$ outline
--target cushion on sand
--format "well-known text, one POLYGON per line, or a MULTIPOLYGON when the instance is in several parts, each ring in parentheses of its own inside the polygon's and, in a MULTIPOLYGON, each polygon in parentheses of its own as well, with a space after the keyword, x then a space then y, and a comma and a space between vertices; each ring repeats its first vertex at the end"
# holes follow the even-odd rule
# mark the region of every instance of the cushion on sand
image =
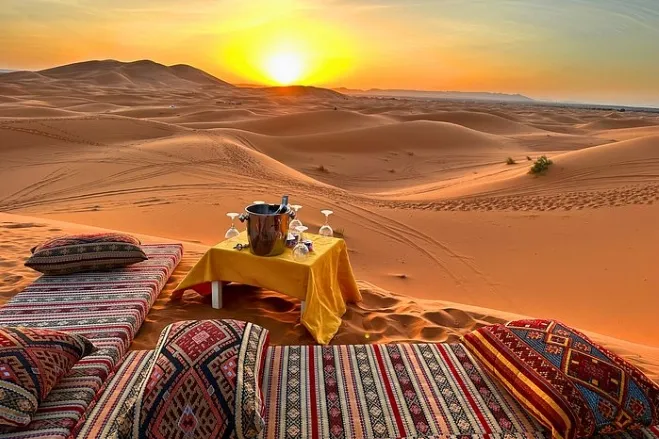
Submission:
POLYGON ((254 324, 233 320, 202 320, 177 322, 166 327, 162 333, 155 351, 154 360, 137 397, 133 410, 132 438, 209 438, 224 437, 255 438, 263 428, 263 399, 261 387, 264 359, 268 344, 268 331, 254 324))
POLYGON ((127 266, 148 259, 140 245, 140 241, 129 235, 109 232, 94 234, 72 235, 51 239, 31 249, 32 256, 26 261, 25 265, 37 271, 47 274, 59 275, 90 271, 103 271, 127 266))
POLYGON ((183 250, 180 244, 152 244, 141 246, 150 259, 125 268, 102 273, 89 272, 58 276, 45 275, 40 277, 0 308, 0 325, 45 328, 81 335, 91 341, 98 351, 82 359, 57 384, 39 407, 28 426, 9 432, 0 432, 0 439, 68 439, 75 436, 75 432, 85 413, 127 350, 153 304, 181 259, 183 250))
POLYGON ((543 424, 551 430, 553 437, 569 439, 587 437, 597 434, 609 434, 639 429, 659 423, 659 388, 639 370, 621 358, 595 343, 579 332, 559 322, 552 320, 518 320, 502 325, 486 326, 464 336, 464 342, 473 354, 494 377, 531 413, 543 424))
POLYGON ((79 360, 95 351, 93 344, 82 336, 47 329, 0 327, 0 422, 1 428, 23 426, 29 424, 40 403, 45 400, 52 389, 64 375, 68 373, 79 360))

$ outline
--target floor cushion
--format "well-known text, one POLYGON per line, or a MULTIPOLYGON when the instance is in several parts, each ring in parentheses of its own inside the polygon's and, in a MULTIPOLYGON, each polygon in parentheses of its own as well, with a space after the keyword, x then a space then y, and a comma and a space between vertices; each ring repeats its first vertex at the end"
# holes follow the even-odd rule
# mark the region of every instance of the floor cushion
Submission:
POLYGON ((45 400, 52 389, 62 377, 68 373, 80 359, 94 352, 95 348, 90 341, 79 335, 45 329, 10 327, 0 327, 0 424, 1 428, 25 426, 29 424, 40 403, 45 400))
POLYGON ((581 333, 555 320, 515 320, 504 325, 490 325, 474 331, 464 336, 465 345, 490 373, 531 413, 544 425, 551 430, 553 437, 569 439, 587 437, 597 434, 610 434, 639 429, 659 423, 659 388, 637 368, 594 342, 581 333))
POLYGON ((31 249, 32 256, 26 261, 25 265, 44 274, 59 275, 90 271, 104 271, 128 266, 148 259, 140 245, 140 241, 132 236, 113 232, 76 235, 59 237, 49 240, 31 249))
POLYGON ((126 437, 143 438, 207 438, 226 437, 255 438, 263 428, 263 399, 261 386, 265 356, 268 345, 268 334, 266 330, 254 324, 233 320, 179 321, 166 327, 162 333, 155 351, 153 362, 135 401, 131 416, 133 422, 122 424, 132 429, 126 437))

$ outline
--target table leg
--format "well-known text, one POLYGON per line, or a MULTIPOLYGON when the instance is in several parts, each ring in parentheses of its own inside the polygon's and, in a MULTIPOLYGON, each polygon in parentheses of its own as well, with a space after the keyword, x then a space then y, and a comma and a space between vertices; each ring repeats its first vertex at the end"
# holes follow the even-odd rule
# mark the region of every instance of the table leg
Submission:
POLYGON ((301 314, 305 314, 304 313, 306 309, 306 301, 301 301, 301 314))
POLYGON ((213 281, 211 286, 212 290, 212 306, 214 309, 218 309, 222 308, 222 281, 213 281))

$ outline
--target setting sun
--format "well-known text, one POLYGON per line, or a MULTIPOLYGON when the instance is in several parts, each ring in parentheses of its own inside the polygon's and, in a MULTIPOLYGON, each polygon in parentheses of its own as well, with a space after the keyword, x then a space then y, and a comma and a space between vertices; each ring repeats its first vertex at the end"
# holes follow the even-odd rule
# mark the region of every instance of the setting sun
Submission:
POLYGON ((289 85, 300 79, 303 72, 303 62, 300 55, 293 53, 275 53, 268 58, 266 62, 265 69, 267 73, 273 80, 282 85, 289 85))

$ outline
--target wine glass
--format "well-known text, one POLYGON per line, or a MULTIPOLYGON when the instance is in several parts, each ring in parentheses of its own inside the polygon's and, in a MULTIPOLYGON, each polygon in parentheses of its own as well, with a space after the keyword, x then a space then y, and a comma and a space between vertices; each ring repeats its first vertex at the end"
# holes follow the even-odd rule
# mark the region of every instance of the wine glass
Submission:
POLYGON ((294 236, 298 235, 297 231, 297 227, 302 226, 303 226, 303 224, 299 219, 298 211, 303 207, 300 205, 291 205, 290 207, 292 208, 295 213, 295 217, 289 224, 289 228, 292 232, 290 233, 294 236))
POLYGON ((240 215, 237 213, 232 212, 226 214, 231 220, 231 227, 229 228, 225 234, 225 239, 230 239, 238 236, 240 233, 236 227, 235 226, 235 219, 240 215))
POLYGON ((326 237, 333 237, 333 230, 329 224, 329 216, 334 212, 330 210, 321 210, 321 212, 325 217, 325 222, 323 226, 319 229, 319 235, 326 237))
POLYGON ((308 247, 304 243, 303 234, 308 228, 304 226, 297 226, 296 230, 298 233, 299 238, 297 243, 293 249, 292 255, 294 260, 298 261, 302 261, 306 259, 309 255, 309 251, 308 247))

